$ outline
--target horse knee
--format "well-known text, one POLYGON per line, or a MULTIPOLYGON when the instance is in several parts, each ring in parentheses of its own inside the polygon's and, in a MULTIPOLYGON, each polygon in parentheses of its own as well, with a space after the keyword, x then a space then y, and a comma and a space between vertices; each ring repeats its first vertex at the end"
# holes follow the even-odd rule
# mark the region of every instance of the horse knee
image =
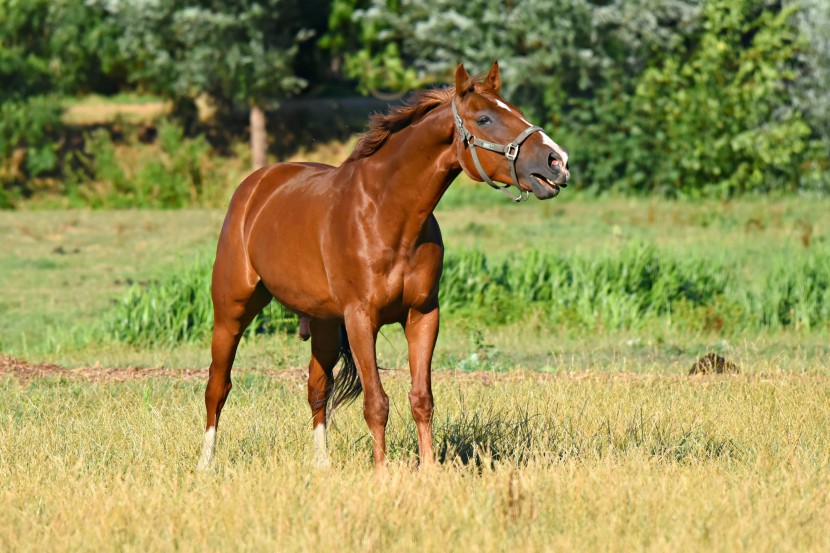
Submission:
POLYGON ((409 395, 410 404, 413 417, 416 422, 427 422, 431 421, 434 407, 433 398, 432 394, 428 392, 418 392, 412 391, 409 395))
POLYGON ((366 421, 369 426, 378 426, 385 427, 388 421, 389 407, 389 403, 388 396, 383 392, 372 396, 364 395, 364 416, 366 421))

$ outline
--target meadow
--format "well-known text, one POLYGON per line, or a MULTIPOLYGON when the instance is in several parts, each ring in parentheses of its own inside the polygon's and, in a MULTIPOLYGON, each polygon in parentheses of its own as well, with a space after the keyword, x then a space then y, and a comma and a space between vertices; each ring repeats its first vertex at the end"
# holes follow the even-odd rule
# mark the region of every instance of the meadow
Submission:
POLYGON ((209 363, 203 281, 223 215, 218 209, 89 211, 79 210, 0 212, 0 349, 7 356, 63 366, 40 377, 0 368, 4 401, 0 407, 0 550, 201 550, 205 549, 354 550, 648 550, 799 551, 827 549, 830 394, 828 201, 822 198, 792 197, 672 201, 590 196, 569 190, 555 201, 512 205, 482 186, 455 183, 437 210, 448 252, 442 327, 435 363, 437 469, 417 470, 415 430, 409 412, 405 340, 398 329, 388 326, 379 340, 380 363, 391 403, 389 475, 377 480, 371 468, 371 444, 358 405, 338 412, 329 439, 334 467, 321 471, 311 466, 311 430, 303 376, 309 347, 296 338, 293 319, 275 308, 240 345, 234 389, 220 427, 216 466, 208 475, 194 473, 202 433, 204 370, 209 363), (740 374, 687 376, 694 359, 712 351, 737 364, 740 374))
POLYGON ((727 0, 642 0, 478 2, 292 2, 283 0, 231 3, 0 0, 0 450, 0 551, 716 551, 779 552, 830 551, 830 196, 830 3, 727 0), (332 467, 314 468, 305 379, 310 345, 297 339, 297 317, 272 303, 242 339, 213 465, 205 474, 194 471, 202 442, 211 314, 207 279, 231 188, 264 160, 341 162, 373 111, 385 111, 405 91, 451 83, 459 60, 470 73, 486 72, 497 57, 502 70, 504 96, 572 152, 570 186, 555 200, 514 205, 487 187, 460 177, 437 207, 447 252, 441 295, 441 330, 434 362, 436 467, 420 470, 409 402, 407 347, 399 327, 384 328, 378 341, 380 373, 390 399, 388 474, 376 475, 359 401, 338 411, 328 428, 332 467), (704 358, 725 370, 699 375, 704 358))

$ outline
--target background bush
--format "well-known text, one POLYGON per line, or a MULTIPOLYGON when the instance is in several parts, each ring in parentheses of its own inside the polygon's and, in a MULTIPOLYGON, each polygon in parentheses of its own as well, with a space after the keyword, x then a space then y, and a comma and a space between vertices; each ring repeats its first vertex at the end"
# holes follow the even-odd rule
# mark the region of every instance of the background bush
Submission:
POLYGON ((217 188, 228 185, 221 178, 217 179, 214 165, 209 161, 211 148, 203 136, 188 138, 180 126, 162 121, 159 126, 156 144, 151 147, 134 142, 120 147, 121 151, 129 149, 135 157, 131 159, 119 154, 118 147, 105 129, 97 129, 86 136, 84 152, 75 152, 67 162, 70 167, 66 170, 68 195, 76 204, 107 208, 141 207, 162 208, 177 208, 202 203, 216 194, 217 188))
MULTIPOLYGON (((103 337, 117 341, 138 345, 157 344, 171 344, 196 341, 210 337, 212 332, 213 314, 210 290, 212 262, 203 258, 173 274, 164 280, 151 283, 145 287, 135 284, 115 306, 103 323, 103 337)), ((277 302, 272 302, 252 322, 246 331, 246 335, 261 333, 292 332, 297 330, 297 317, 286 310, 277 302)))
MULTIPOLYGON (((106 145, 96 139, 88 146, 66 140, 58 121, 60 96, 151 91, 169 100, 188 137, 209 132, 194 122, 194 99, 202 96, 221 108, 219 114, 260 110, 293 96, 401 95, 414 88, 451 82, 455 65, 463 60, 471 71, 486 71, 493 59, 501 60, 506 95, 572 151, 573 183, 599 192, 613 190, 626 193, 724 197, 749 192, 808 190, 826 191, 830 182, 830 41, 830 4, 821 0, 522 0, 506 3, 494 0, 338 0, 300 4, 295 0, 273 0, 220 6, 207 0, 178 0, 159 7, 153 2, 67 0, 63 2, 0 0, 0 154, 4 187, 0 200, 6 207, 32 191, 32 179, 67 176, 58 146, 97 157, 89 148, 106 145)), ((170 190, 153 192, 170 208, 199 202, 189 164, 168 163, 163 173, 181 173, 164 181, 170 190)), ((135 185, 117 202, 90 201, 91 205, 150 205, 135 185)), ((73 186, 52 188, 67 191, 99 184, 100 172, 81 182, 75 172, 73 186)), ((212 135, 210 154, 235 155, 236 150, 212 135)), ((218 124, 232 134, 229 142, 242 142, 246 127, 218 124)), ((116 180, 106 184, 116 192, 125 187, 116 180)))
POLYGON ((360 68, 377 57, 376 68, 390 65, 389 43, 398 44, 403 67, 412 67, 422 81, 447 80, 459 59, 482 71, 497 57, 502 63, 507 94, 572 150, 575 183, 601 191, 612 189, 624 192, 727 196, 749 191, 790 190, 797 188, 822 188, 827 164, 828 112, 806 100, 825 94, 818 82, 826 84, 827 39, 816 21, 827 21, 827 7, 818 3, 784 5, 780 2, 733 0, 520 0, 508 5, 490 0, 439 0, 425 4, 411 0, 372 0, 354 16, 365 28, 360 63, 348 66, 356 77, 377 87, 376 73, 360 68))
MULTIPOLYGON (((561 331, 641 329, 664 324, 700 332, 737 333, 744 331, 782 330, 811 331, 826 330, 830 319, 830 254, 826 247, 774 261, 766 275, 756 275, 757 282, 744 282, 737 269, 709 259, 683 259, 648 245, 634 245, 602 256, 548 254, 532 251, 496 260, 477 250, 446 255, 440 291, 442 314, 492 326, 536 319, 561 331)), ((203 259, 162 281, 132 288, 111 311, 101 332, 103 337, 136 344, 198 341, 210 336, 212 325, 210 290, 211 262, 203 259)), ((274 301, 252 324, 247 333, 296 332, 297 318, 274 301)))

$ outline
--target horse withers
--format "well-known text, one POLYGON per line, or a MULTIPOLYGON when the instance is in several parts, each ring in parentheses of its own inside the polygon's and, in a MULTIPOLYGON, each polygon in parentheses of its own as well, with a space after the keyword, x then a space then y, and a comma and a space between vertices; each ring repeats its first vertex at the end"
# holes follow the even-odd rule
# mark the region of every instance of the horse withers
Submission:
POLYGON ((371 118, 368 129, 344 163, 337 167, 316 163, 281 163, 258 169, 244 180, 233 196, 219 238, 212 280, 214 319, 209 376, 205 397, 207 423, 199 469, 207 468, 213 458, 219 417, 231 388, 231 370, 240 337, 251 320, 274 298, 306 320, 312 340, 308 379, 308 400, 312 411, 315 460, 321 466, 329 463, 326 441, 326 412, 364 392, 363 412, 373 439, 373 453, 376 467, 385 465, 385 435, 389 406, 379 375, 376 360, 376 338, 381 325, 401 323, 407 340, 412 384, 409 399, 417 429, 420 463, 433 464, 431 362, 439 330, 438 294, 444 251, 440 229, 432 211, 460 171, 521 201, 533 194, 540 199, 554 198, 569 179, 568 154, 541 129, 528 122, 518 108, 501 98, 499 65, 495 62, 485 79, 470 77, 461 64, 456 70, 455 87, 422 91, 405 104, 371 118), (345 362, 335 377, 334 368, 341 357, 345 362))

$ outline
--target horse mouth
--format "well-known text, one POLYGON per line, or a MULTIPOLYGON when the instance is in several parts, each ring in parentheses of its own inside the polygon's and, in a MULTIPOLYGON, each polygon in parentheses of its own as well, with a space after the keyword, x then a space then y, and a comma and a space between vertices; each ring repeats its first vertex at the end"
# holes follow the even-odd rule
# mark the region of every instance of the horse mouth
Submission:
POLYGON ((544 176, 535 173, 531 175, 535 180, 541 186, 541 190, 536 190, 536 187, 533 187, 537 197, 544 199, 552 198, 557 196, 561 190, 559 185, 548 178, 544 176))

